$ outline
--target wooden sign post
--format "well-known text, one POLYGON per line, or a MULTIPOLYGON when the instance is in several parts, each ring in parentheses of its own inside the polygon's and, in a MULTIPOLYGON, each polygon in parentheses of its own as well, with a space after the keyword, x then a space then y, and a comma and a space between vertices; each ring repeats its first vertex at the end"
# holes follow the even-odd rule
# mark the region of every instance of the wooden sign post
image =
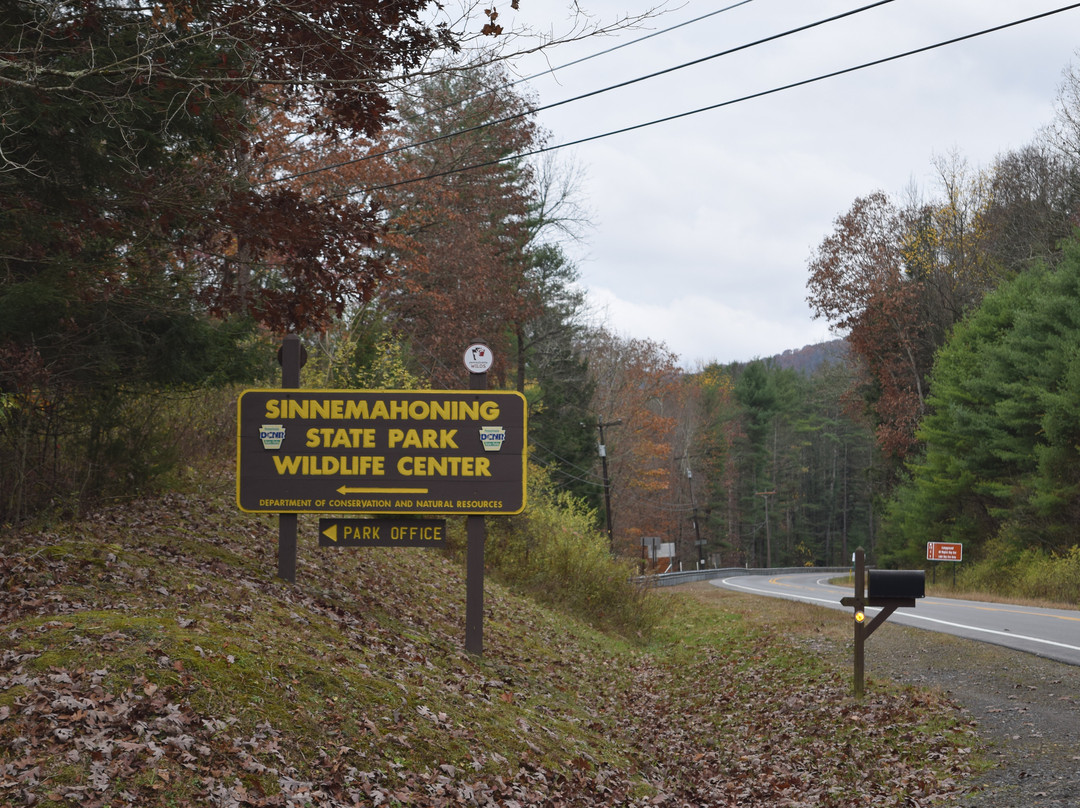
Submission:
MULTIPOLYGON (((278 577, 290 583, 295 583, 297 551, 298 517, 296 513, 279 513, 278 577)), ((298 335, 290 334, 285 337, 279 353, 279 359, 282 369, 282 389, 295 389, 300 387, 300 371, 303 364, 303 349, 298 335)))
MULTIPOLYGON (((466 570, 466 609, 465 648, 467 652, 478 655, 483 654, 484 560, 486 533, 486 523, 484 515, 473 515, 466 516, 467 551, 466 570)), ((478 341, 468 347, 463 360, 469 373, 469 390, 487 390, 487 373, 492 361, 490 350, 485 343, 478 341)))

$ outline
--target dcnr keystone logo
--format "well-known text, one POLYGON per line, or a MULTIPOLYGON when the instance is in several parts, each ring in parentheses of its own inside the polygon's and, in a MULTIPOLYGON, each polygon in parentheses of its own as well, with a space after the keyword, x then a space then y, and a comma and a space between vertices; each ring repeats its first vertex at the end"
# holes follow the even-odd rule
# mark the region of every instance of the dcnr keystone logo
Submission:
POLYGON ((259 437, 265 450, 276 450, 280 449, 286 433, 284 425, 278 424, 265 424, 260 426, 259 431, 259 437))
POLYGON ((484 450, 489 452, 501 450, 502 445, 506 438, 506 430, 500 426, 482 426, 480 429, 480 437, 484 450))

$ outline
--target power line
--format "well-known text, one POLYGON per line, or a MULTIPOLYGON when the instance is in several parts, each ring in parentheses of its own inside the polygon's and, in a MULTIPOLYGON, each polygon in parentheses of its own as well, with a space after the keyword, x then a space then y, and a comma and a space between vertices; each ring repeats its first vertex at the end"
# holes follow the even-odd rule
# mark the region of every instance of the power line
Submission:
MULTIPOLYGON (((516 79, 505 85, 502 89, 510 88, 525 82, 531 81, 551 75, 561 70, 613 53, 618 50, 635 45, 650 39, 707 19, 748 4, 755 0, 743 0, 725 7, 650 33, 634 39, 539 72, 534 74, 516 79)), ((496 90, 486 90, 457 102, 452 102, 433 111, 442 111, 492 94, 496 90)), ((423 116, 417 115, 406 120, 413 120, 423 116)))
POLYGON ((558 471, 566 478, 596 486, 601 488, 602 484, 600 477, 590 469, 586 469, 559 455, 549 448, 535 439, 531 439, 530 444, 543 450, 565 466, 558 466, 558 471), (570 468, 588 477, 578 476, 571 474, 565 469, 570 468))
MULTIPOLYGON (((726 12, 747 4, 754 0, 742 0, 733 4, 631 40, 525 77, 518 78, 499 88, 480 91, 464 99, 452 102, 431 110, 404 118, 405 121, 413 121, 436 112, 447 110, 493 94, 500 89, 508 89, 519 84, 554 74, 559 71, 643 42, 647 40, 726 12)), ((322 171, 347 165, 424 144, 412 143, 389 151, 370 154, 360 158, 291 175, 262 181, 258 184, 269 184, 286 181, 322 171)), ((446 136, 451 137, 465 132, 454 132, 446 136)), ((497 122, 490 122, 482 126, 493 125, 497 122)), ((527 115, 538 110, 531 110, 527 115)), ((302 154, 311 151, 306 149, 302 154)))
POLYGON ((565 467, 558 465, 548 468, 551 473, 559 475, 562 479, 578 482, 601 490, 604 488, 602 481, 589 479, 572 474, 565 470, 565 467))
MULTIPOLYGON (((315 168, 282 177, 264 181, 264 184, 288 181, 412 149, 471 133, 512 121, 629 86, 775 41, 891 3, 896 0, 878 0, 870 4, 750 42, 683 63, 582 94, 484 123, 354 158, 329 165, 315 168)), ((537 151, 522 156, 542 153, 537 151)), ((472 97, 482 97, 490 92, 472 97)))
POLYGON ((642 42, 647 40, 726 12, 747 4, 754 0, 742 0, 725 7, 648 34, 635 39, 540 72, 530 76, 521 78, 512 82, 507 86, 511 87, 523 82, 534 80, 554 73, 560 70, 583 63, 590 60, 642 42))
MULTIPOLYGON (((965 41, 1048 17, 1080 7, 1080 2, 1056 9, 907 51, 784 85, 677 114, 566 142, 515 154, 475 164, 377 186, 371 186, 346 193, 325 198, 337 198, 354 193, 369 193, 491 166, 514 160, 518 160, 673 121, 837 77, 965 41)), ((447 137, 473 131, 482 127, 476 127, 442 137, 447 137)), ((346 165, 379 155, 370 156, 339 165, 346 165)), ((567 103, 602 91, 596 92, 560 103, 567 103)), ((305 173, 340 167, 335 165, 305 173)), ((423 145, 443 138, 436 138, 416 145, 423 145)), ((512 117, 488 125, 504 122, 512 117)))
MULTIPOLYGON (((597 488, 602 488, 603 484, 594 472, 583 468, 560 456, 538 441, 531 439, 530 445, 543 449, 554 458, 566 464, 566 466, 557 465, 551 470, 564 478, 584 483, 597 488), (589 476, 587 478, 568 473, 567 468, 571 468, 589 476)), ((659 504, 640 495, 629 497, 626 503, 635 507, 670 513, 689 513, 699 510, 709 510, 706 506, 696 505, 689 503, 674 502, 667 504, 659 504)))

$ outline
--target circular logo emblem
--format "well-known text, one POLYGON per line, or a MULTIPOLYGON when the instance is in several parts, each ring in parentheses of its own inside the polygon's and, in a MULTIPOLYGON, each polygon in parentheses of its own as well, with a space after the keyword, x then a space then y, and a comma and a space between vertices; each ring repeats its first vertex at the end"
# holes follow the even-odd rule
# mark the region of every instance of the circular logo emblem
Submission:
POLYGON ((486 345, 480 344, 472 344, 466 350, 464 356, 464 363, 467 370, 471 373, 485 373, 490 369, 493 363, 493 358, 491 350, 486 345))

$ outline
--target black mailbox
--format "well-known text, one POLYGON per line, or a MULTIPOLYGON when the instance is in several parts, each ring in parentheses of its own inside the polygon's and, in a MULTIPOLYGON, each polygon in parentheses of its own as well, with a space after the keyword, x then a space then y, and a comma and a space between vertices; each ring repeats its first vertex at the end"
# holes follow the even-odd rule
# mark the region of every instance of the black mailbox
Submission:
POLYGON ((904 600, 905 605, 914 606, 914 599, 925 597, 925 572, 921 570, 868 570, 868 605, 887 605, 904 600))

